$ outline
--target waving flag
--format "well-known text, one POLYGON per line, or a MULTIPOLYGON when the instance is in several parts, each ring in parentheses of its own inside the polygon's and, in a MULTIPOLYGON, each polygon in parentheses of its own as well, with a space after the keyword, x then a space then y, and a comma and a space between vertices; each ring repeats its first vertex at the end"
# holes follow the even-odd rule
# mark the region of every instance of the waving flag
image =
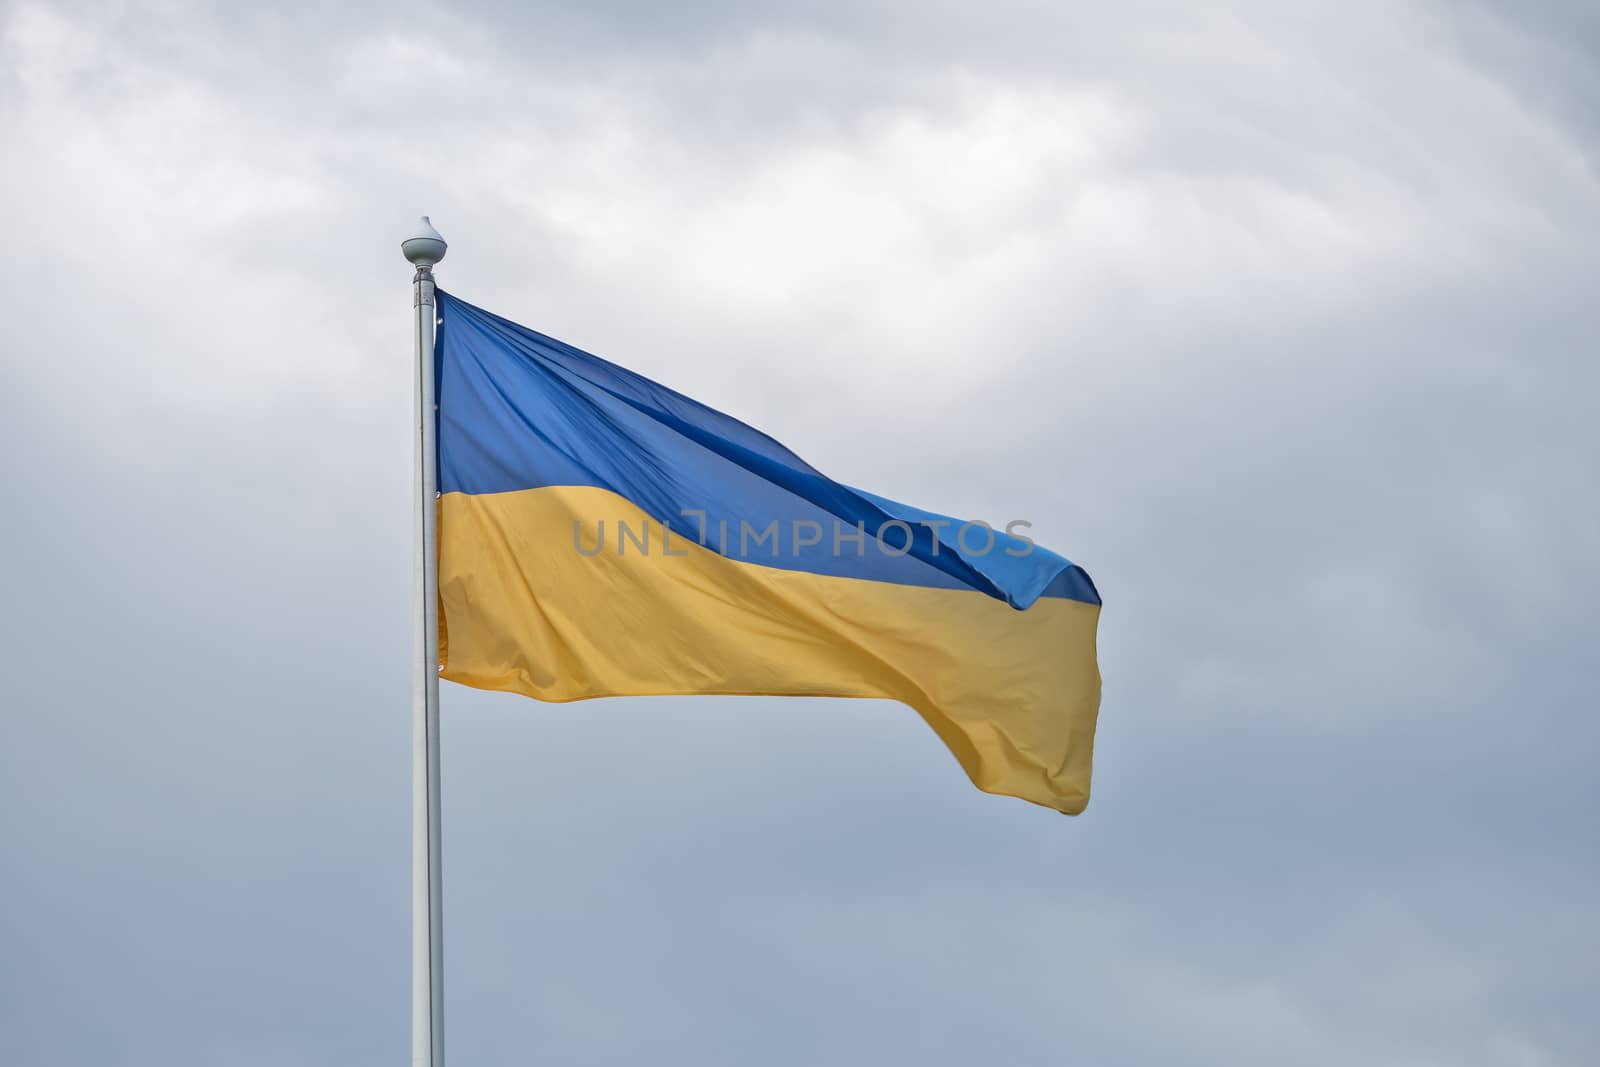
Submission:
POLYGON ((438 292, 438 558, 442 678, 552 701, 645 694, 740 694, 888 698, 915 708, 941 738, 977 787, 1076 814, 1087 804, 1100 682, 1094 651, 1100 598, 1083 569, 1011 532, 923 511, 835 482, 753 428, 625 369, 438 292))

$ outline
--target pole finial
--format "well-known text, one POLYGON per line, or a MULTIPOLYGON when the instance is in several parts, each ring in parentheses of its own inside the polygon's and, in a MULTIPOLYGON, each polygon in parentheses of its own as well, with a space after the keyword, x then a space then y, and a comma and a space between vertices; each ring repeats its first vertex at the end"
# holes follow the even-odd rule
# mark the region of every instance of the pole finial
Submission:
POLYGON ((427 216, 422 216, 414 233, 402 242, 402 252, 409 261, 420 268, 430 268, 445 257, 448 244, 433 226, 427 216))

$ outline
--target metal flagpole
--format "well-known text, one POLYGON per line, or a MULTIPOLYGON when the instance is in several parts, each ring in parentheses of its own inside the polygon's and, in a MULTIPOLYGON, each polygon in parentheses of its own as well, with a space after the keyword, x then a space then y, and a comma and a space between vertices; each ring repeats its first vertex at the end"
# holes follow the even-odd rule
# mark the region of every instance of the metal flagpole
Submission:
POLYGON ((413 605, 414 625, 412 819, 413 834, 412 935, 412 1067, 443 1067, 442 934, 442 900, 441 885, 437 557, 436 524, 437 469, 434 356, 436 309, 432 266, 445 257, 446 243, 424 215, 416 232, 401 243, 404 256, 417 267, 414 279, 415 344, 415 487, 413 605))

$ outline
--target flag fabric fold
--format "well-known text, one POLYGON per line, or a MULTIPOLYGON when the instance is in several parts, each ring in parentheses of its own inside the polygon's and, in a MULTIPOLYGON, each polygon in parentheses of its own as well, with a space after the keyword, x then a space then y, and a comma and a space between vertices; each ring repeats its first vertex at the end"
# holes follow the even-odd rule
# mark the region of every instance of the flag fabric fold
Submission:
POLYGON ((442 678, 552 701, 645 694, 757 694, 887 698, 910 705, 928 722, 978 787, 1075 814, 1086 805, 1100 684, 1094 644, 1101 598, 1083 569, 1013 532, 910 507, 834 481, 753 428, 639 375, 440 292, 437 346, 440 637, 442 678))

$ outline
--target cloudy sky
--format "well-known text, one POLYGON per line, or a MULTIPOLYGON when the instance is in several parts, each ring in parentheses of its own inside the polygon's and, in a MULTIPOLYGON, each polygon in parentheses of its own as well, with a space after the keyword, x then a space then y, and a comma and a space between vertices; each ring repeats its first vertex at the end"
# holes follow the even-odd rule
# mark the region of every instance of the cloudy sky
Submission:
POLYGON ((1271 3, 812 3, 554 4, 80 5, 19 1, 0 6, 6 328, 5 696, 0 711, 0 1053, 6 1065, 394 1065, 409 1055, 410 272, 397 243, 426 211, 452 243, 440 284, 462 297, 623 363, 764 428, 836 478, 949 513, 1033 520, 1038 539, 1084 563, 1106 596, 1094 802, 1079 819, 976 792, 916 714, 890 702, 643 698, 561 706, 444 687, 447 1039, 453 1064, 1530 1065, 1600 1062, 1595 604, 1599 595, 1600 19, 1589 4, 1271 3))

